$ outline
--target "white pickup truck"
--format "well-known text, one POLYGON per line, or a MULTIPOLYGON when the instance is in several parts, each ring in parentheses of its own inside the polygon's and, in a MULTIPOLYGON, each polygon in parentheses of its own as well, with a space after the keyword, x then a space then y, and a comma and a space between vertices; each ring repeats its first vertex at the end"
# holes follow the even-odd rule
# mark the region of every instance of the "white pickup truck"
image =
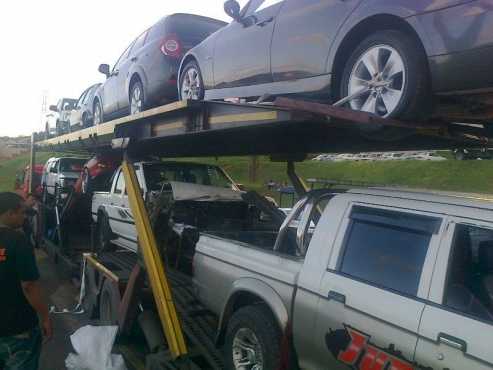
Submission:
MULTIPOLYGON (((144 199, 149 202, 153 194, 167 193, 171 194, 173 201, 180 206, 174 208, 174 222, 196 227, 200 229, 211 228, 219 224, 226 226, 230 223, 246 218, 247 205, 243 200, 237 185, 220 167, 212 165, 186 162, 138 162, 134 166, 144 199)), ((137 234, 127 195, 123 173, 121 167, 114 173, 108 192, 94 192, 92 202, 92 213, 93 221, 97 223, 97 243, 101 250, 107 250, 111 244, 135 251, 137 250, 137 234)))
POLYGON ((276 370, 288 362, 293 368, 329 370, 349 369, 376 370, 447 369, 452 370, 493 369, 493 201, 486 199, 438 194, 379 189, 365 189, 337 193, 314 191, 298 202, 278 232, 256 232, 202 234, 196 245, 194 260, 194 279, 200 300, 220 318, 218 344, 223 345, 227 369, 251 369, 276 370))

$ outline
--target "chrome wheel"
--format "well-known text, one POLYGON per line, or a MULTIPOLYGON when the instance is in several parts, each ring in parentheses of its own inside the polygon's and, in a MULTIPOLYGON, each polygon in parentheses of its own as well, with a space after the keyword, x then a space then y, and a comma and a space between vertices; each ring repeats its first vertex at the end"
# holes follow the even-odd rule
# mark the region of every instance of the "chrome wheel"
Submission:
POLYGON ((200 73, 196 67, 190 67, 186 72, 182 79, 181 96, 182 99, 195 100, 201 100, 201 92, 202 86, 201 82, 200 73))
POLYGON ((137 83, 133 88, 131 96, 130 109, 130 113, 131 115, 142 112, 143 108, 143 96, 140 85, 137 83))
POLYGON ((385 45, 376 45, 365 51, 355 64, 350 75, 348 87, 348 99, 350 107, 355 110, 363 111, 373 113, 383 117, 388 117, 396 110, 403 97, 407 81, 406 72, 402 56, 392 47, 385 45))
POLYGON ((98 101, 95 105, 94 112, 94 126, 99 125, 101 122, 102 124, 102 113, 100 105, 98 101))
POLYGON ((254 332, 247 328, 240 328, 233 338, 232 353, 234 367, 238 370, 263 370, 263 358, 261 345, 254 332))

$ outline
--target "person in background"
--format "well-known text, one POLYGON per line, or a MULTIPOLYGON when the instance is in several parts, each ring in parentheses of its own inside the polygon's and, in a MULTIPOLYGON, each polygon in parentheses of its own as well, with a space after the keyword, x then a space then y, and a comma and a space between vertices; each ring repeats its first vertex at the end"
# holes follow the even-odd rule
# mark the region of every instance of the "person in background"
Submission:
POLYGON ((32 247, 23 232, 18 230, 23 226, 25 219, 25 202, 18 194, 3 191, 0 195, 0 283, 2 287, 0 303, 0 370, 37 370, 42 343, 42 336, 48 341, 52 336, 52 325, 47 304, 43 300, 39 281, 40 277, 32 247))

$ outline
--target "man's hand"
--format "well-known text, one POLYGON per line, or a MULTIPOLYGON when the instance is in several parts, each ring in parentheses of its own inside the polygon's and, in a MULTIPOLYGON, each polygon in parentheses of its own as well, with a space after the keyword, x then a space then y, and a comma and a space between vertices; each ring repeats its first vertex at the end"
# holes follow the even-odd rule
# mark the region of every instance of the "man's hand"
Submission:
POLYGON ((53 334, 53 330, 51 318, 48 315, 47 317, 41 320, 41 326, 43 337, 43 343, 45 343, 52 339, 53 334))
POLYGON ((43 334, 44 338, 44 342, 48 341, 52 337, 53 333, 52 325, 49 313, 48 307, 42 298, 41 289, 40 285, 38 281, 34 281, 26 282, 21 282, 21 283, 24 294, 26 298, 30 304, 38 314, 41 320, 41 327, 43 334))

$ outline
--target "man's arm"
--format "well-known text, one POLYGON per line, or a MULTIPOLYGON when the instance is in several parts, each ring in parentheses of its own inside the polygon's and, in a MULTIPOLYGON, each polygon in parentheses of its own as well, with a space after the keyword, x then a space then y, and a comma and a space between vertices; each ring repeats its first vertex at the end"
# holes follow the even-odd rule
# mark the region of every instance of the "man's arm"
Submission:
POLYGON ((21 282, 22 287, 24 294, 26 298, 29 303, 38 314, 41 319, 41 326, 43 331, 43 335, 46 341, 52 338, 52 327, 51 320, 49 314, 48 306, 44 302, 42 296, 41 289, 40 285, 38 281, 29 281, 27 282, 21 282))

